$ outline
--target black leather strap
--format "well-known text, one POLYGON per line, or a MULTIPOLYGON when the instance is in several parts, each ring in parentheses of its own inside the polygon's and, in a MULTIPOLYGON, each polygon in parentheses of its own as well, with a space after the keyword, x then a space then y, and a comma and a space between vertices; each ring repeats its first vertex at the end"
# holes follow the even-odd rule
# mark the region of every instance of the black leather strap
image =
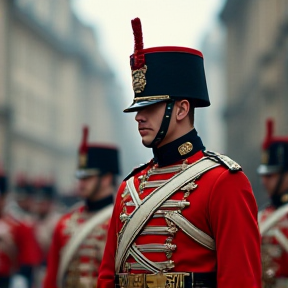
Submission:
POLYGON ((190 273, 190 276, 187 276, 184 278, 185 288, 216 288, 217 285, 215 284, 217 283, 216 272, 205 272, 203 273, 190 273))
POLYGON ((156 136, 152 142, 149 145, 145 145, 149 148, 152 148, 157 146, 165 137, 169 127, 171 116, 173 108, 175 101, 173 100, 168 102, 167 101, 165 111, 160 128, 156 136))

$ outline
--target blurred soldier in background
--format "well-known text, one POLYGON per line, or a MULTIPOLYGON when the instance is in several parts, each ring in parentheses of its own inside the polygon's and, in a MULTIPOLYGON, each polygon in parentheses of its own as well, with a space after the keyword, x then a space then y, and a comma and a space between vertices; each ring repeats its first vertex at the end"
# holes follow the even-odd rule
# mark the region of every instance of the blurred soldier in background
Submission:
POLYGON ((0 287, 3 288, 14 287, 23 288, 32 287, 33 270, 39 262, 40 258, 39 247, 33 234, 33 230, 19 219, 14 217, 14 215, 8 213, 5 209, 5 202, 8 192, 7 177, 2 172, 0 175, 0 287))
POLYGON ((46 272, 48 250, 50 246, 52 239, 53 232, 57 223, 61 216, 56 207, 56 202, 57 190, 54 181, 50 181, 43 179, 38 179, 33 185, 35 190, 34 195, 34 202, 32 212, 35 218, 35 228, 36 238, 40 246, 41 250, 41 263, 37 270, 35 274, 35 288, 42 287, 42 283, 46 272))
POLYGON ((136 169, 125 178, 119 189, 115 202, 115 206, 109 229, 107 242, 98 278, 98 288, 112 288, 117 287, 126 288, 135 287, 164 288, 169 287, 182 288, 194 287, 201 288, 259 288, 261 283, 260 238, 257 222, 257 207, 250 183, 238 164, 226 156, 206 150, 194 126, 194 107, 210 106, 204 71, 203 56, 200 51, 184 47, 157 47, 144 49, 140 18, 135 18, 132 22, 135 45, 134 53, 130 58, 134 95, 134 102, 124 112, 137 112, 135 117, 143 145, 153 149, 154 158, 148 163, 136 169))
POLYGON ((262 236, 262 252, 263 282, 265 288, 267 287, 288 288, 288 137, 275 137, 273 134, 273 122, 270 118, 267 122, 267 133, 262 146, 262 163, 258 168, 258 172, 260 176, 264 187, 270 199, 269 205, 264 209, 259 212, 259 222, 260 232, 262 236))
POLYGON ((15 182, 16 182, 13 193, 11 201, 8 203, 6 208, 9 213, 19 220, 26 223, 26 225, 31 226, 35 225, 35 220, 32 214, 32 208, 34 204, 34 194, 35 190, 34 190, 32 182, 23 174, 19 174, 15 182))
POLYGON ((98 270, 102 257, 107 235, 107 230, 112 212, 116 181, 116 176, 119 172, 118 150, 114 147, 103 146, 96 144, 91 144, 87 142, 88 134, 88 127, 83 128, 83 138, 79 149, 78 168, 76 172, 76 176, 79 180, 79 191, 80 195, 85 201, 84 205, 81 205, 62 217, 58 223, 55 229, 48 257, 48 267, 46 277, 44 283, 44 288, 70 288, 95 287, 97 282, 98 270))

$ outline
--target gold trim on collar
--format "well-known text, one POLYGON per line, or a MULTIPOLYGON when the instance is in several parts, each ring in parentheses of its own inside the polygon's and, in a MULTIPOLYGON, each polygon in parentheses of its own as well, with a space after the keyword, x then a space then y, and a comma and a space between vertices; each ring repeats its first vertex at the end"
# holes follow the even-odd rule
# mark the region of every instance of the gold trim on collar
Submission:
POLYGON ((284 194, 281 198, 281 201, 284 203, 288 202, 288 194, 284 194))
POLYGON ((167 100, 171 99, 169 95, 158 95, 154 96, 148 96, 140 97, 136 97, 133 99, 135 103, 136 102, 145 101, 160 100, 167 100))
POLYGON ((191 142, 186 142, 184 143, 178 147, 178 152, 179 150, 180 155, 184 155, 189 153, 191 150, 192 152, 193 146, 191 142))

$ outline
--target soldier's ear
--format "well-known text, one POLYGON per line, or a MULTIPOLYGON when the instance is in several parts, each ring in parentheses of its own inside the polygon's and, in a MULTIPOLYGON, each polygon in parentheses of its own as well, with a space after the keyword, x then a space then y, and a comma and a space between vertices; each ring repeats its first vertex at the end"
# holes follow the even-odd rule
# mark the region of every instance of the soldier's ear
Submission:
POLYGON ((179 100, 175 102, 175 104, 176 120, 180 121, 184 119, 188 114, 190 109, 190 104, 188 100, 184 99, 183 100, 179 100))

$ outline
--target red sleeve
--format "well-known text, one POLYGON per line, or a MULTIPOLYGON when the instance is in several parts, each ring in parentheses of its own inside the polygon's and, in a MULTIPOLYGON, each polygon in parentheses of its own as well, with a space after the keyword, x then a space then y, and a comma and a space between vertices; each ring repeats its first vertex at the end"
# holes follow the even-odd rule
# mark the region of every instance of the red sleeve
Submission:
POLYGON ((62 221, 60 220, 57 224, 54 230, 53 236, 50 248, 49 249, 47 263, 47 268, 43 286, 43 288, 57 288, 57 275, 60 258, 59 256, 61 248, 61 225, 62 221))
POLYGON ((19 250, 19 256, 18 260, 19 266, 35 266, 41 263, 41 250, 36 238, 33 227, 20 223, 18 227, 17 239, 19 250))
POLYGON ((220 176, 216 182, 210 195, 209 208, 211 227, 215 238, 217 255, 217 288, 236 288, 240 287, 251 288, 261 287, 261 268, 260 245, 260 237, 258 228, 257 217, 258 208, 254 197, 250 183, 244 173, 240 172, 233 174, 226 170, 220 176))
POLYGON ((123 182, 120 187, 117 195, 112 216, 109 227, 107 240, 99 272, 98 280, 97 284, 97 288, 115 288, 115 280, 114 282, 115 274, 115 256, 117 248, 117 240, 120 222, 119 217, 121 211, 119 211, 120 204, 122 199, 121 196, 125 187, 125 182, 123 182))

